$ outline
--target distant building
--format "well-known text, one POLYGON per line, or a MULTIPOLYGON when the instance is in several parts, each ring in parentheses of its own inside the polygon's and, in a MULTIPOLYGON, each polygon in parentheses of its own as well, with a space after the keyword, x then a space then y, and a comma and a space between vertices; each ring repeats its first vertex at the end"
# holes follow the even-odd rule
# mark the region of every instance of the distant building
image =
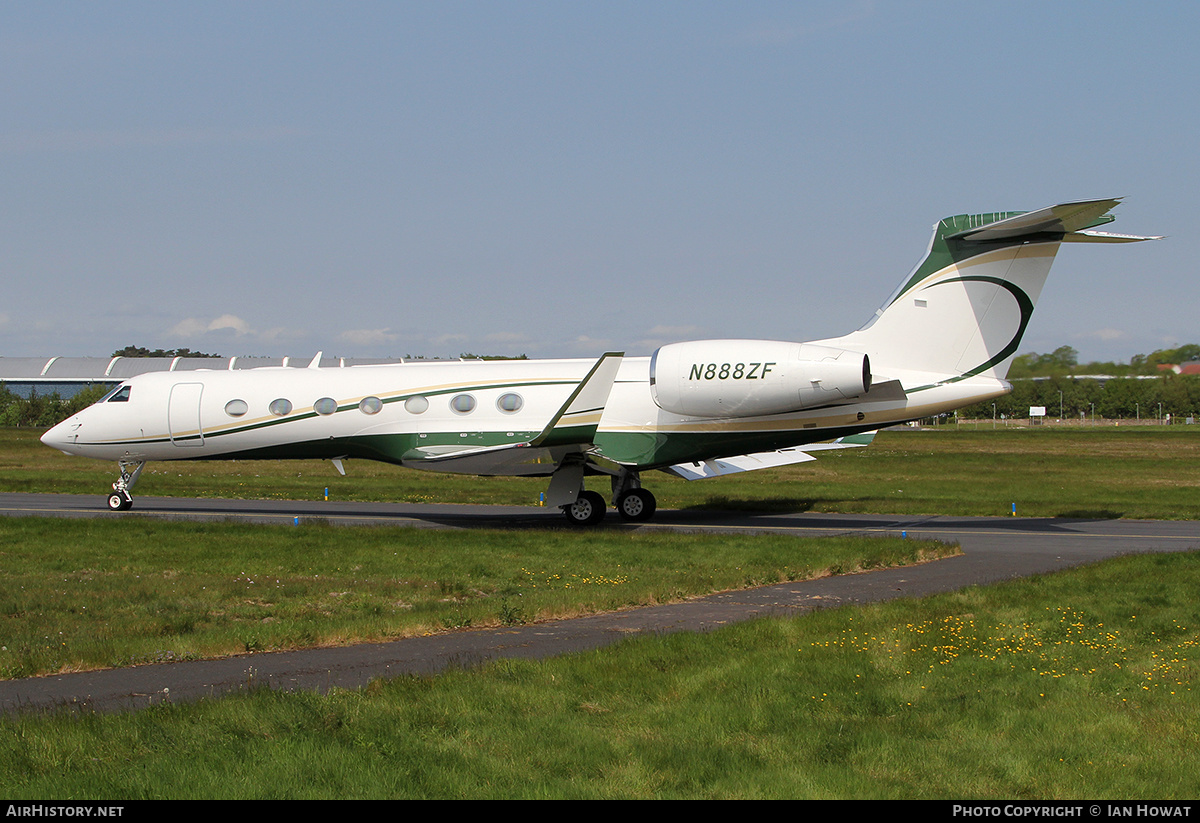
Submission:
POLYGON ((1200 361, 1193 360, 1182 364, 1157 364, 1157 370, 1162 373, 1170 373, 1186 375, 1200 375, 1200 361))

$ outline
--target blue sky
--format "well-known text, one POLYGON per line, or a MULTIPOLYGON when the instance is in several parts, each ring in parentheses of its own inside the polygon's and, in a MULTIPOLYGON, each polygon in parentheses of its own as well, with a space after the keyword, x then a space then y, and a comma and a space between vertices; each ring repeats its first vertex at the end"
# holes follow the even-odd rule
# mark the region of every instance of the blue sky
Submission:
POLYGON ((103 356, 125 345, 190 348, 230 355, 455 356, 462 352, 592 357, 610 348, 645 355, 663 342, 708 337, 818 339, 859 328, 921 257, 936 219, 961 212, 1028 210, 1075 199, 1126 196, 1112 231, 1170 235, 1154 244, 1064 247, 1031 324, 1021 351, 1074 346, 1083 360, 1117 359, 1199 339, 1197 260, 1200 4, 1075 2, 513 2, 0 3, 0 283, 0 356, 103 356))

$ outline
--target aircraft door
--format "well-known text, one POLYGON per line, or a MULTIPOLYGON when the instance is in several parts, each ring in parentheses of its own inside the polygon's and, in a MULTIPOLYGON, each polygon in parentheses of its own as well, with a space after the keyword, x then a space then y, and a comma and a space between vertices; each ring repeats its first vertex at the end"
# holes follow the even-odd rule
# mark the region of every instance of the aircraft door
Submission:
POLYGON ((168 410, 168 426, 172 442, 179 447, 203 447, 203 434, 200 417, 200 404, 203 387, 202 383, 181 383, 173 386, 170 394, 168 410))

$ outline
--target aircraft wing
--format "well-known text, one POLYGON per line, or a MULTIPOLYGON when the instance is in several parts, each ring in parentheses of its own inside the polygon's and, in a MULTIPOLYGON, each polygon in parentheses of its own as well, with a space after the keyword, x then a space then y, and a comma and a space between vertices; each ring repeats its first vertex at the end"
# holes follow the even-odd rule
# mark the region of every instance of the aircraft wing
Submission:
POLYGON ((623 352, 609 352, 601 356, 542 430, 529 440, 492 446, 436 446, 414 449, 404 455, 402 462, 409 467, 439 471, 480 475, 546 476, 552 473, 568 455, 580 453, 591 446, 623 357, 623 352))
POLYGON ((817 459, 809 452, 864 447, 870 445, 877 432, 869 432, 840 438, 828 443, 820 443, 775 451, 757 453, 691 463, 676 464, 664 470, 688 480, 696 480, 811 461, 817 459))
POLYGON ((402 460, 403 465, 412 468, 452 473, 482 476, 546 476, 551 474, 568 454, 580 452, 580 447, 537 448, 523 442, 486 447, 466 447, 456 449, 452 447, 414 449, 405 454, 402 460))

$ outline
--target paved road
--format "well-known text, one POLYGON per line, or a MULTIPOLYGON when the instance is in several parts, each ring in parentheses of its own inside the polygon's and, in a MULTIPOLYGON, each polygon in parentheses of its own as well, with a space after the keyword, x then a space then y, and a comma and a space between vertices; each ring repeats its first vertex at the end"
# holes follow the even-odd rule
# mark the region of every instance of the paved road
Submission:
MULTIPOLYGON (((411 673, 423 674, 504 657, 538 658, 595 648, 638 634, 710 630, 726 624, 765 615, 792 615, 831 605, 861 603, 928 594, 1064 568, 1132 552, 1181 551, 1200 548, 1200 522, 803 514, 759 515, 661 510, 651 526, 631 527, 612 517, 602 528, 667 528, 701 531, 778 531, 808 536, 838 534, 892 534, 959 542, 965 554, 922 566, 777 585, 719 594, 687 603, 497 630, 476 630, 343 648, 248 655, 213 661, 194 661, 0 682, 0 712, 79 704, 99 710, 135 709, 166 701, 178 702, 223 694, 261 684, 282 689, 356 688, 377 677, 411 673)), ((287 523, 319 517, 337 523, 367 523, 439 528, 498 526, 538 528, 562 524, 561 514, 538 508, 323 502, 236 501, 138 497, 133 513, 108 513, 100 496, 2 494, 0 515, 19 516, 208 518, 287 523)))

